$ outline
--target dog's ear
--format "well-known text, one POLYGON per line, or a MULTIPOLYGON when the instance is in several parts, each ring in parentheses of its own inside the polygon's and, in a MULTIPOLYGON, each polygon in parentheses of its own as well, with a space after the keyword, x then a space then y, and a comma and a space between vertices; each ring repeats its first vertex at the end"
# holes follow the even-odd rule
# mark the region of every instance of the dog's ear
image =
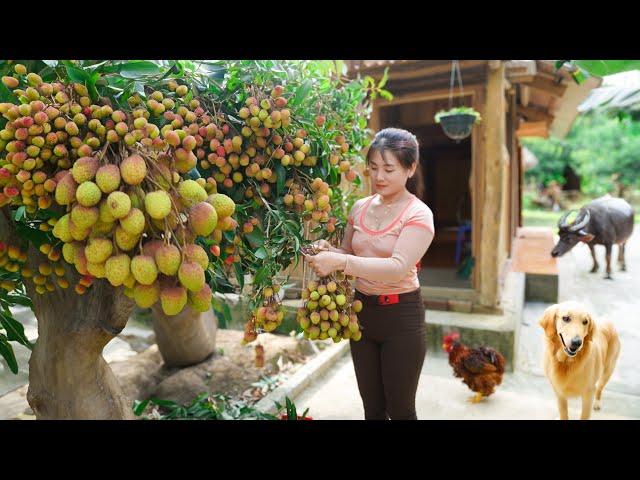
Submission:
POLYGON ((588 325, 588 329, 586 337, 588 340, 592 340, 595 329, 596 328, 594 323, 593 318, 590 314, 587 314, 588 325))
POLYGON ((550 337, 554 336, 556 332, 555 321, 556 316, 558 308, 558 303, 547 308, 544 312, 539 324, 544 330, 546 335, 550 337))

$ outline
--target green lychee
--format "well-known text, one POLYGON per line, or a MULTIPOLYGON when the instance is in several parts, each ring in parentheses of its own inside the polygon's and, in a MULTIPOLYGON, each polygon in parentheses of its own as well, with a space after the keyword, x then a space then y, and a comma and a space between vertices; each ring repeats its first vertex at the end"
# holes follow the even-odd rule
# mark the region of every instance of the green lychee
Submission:
POLYGON ((113 251, 113 245, 111 240, 104 238, 94 238, 90 239, 85 249, 85 254, 89 263, 102 264, 110 257, 113 251))
POLYGON ((145 209, 151 218, 158 220, 161 220, 168 216, 171 211, 171 200, 168 193, 162 190, 158 190, 147 194, 145 197, 144 202, 145 209))
POLYGON ((205 284, 201 290, 196 293, 189 291, 188 294, 188 302, 190 307, 194 310, 200 312, 207 312, 211 307, 212 292, 209 285, 205 284))
POLYGON ((203 268, 195 262, 183 262, 178 271, 178 277, 182 285, 192 292, 197 292, 205 285, 205 277, 203 268))
POLYGON ((114 219, 119 219, 124 218, 128 214, 131 209, 131 201, 129 197, 126 193, 118 191, 113 191, 107 198, 107 204, 109 212, 114 219))
POLYGON ((137 305, 141 308, 148 308, 155 304, 160 297, 160 288, 158 282, 155 282, 149 285, 136 284, 133 288, 134 295, 134 299, 137 305))
POLYGON ((71 214, 71 219, 75 225, 81 228, 91 228, 98 221, 100 213, 98 207, 86 207, 79 204, 75 204, 72 209, 71 214))
POLYGON ((194 180, 185 180, 179 184, 178 189, 182 202, 185 206, 190 207, 194 205, 207 199, 207 191, 194 180))
POLYGON ((73 167, 71 172, 74 179, 78 184, 91 180, 95 177, 97 170, 98 172, 99 164, 98 159, 93 157, 86 156, 78 159, 74 162, 73 167))
POLYGON ((130 257, 126 254, 118 254, 120 255, 115 255, 106 260, 105 265, 105 275, 108 281, 114 286, 120 286, 125 282, 131 273, 130 266, 130 257))
POLYGON ((158 270, 154 260, 151 256, 143 255, 138 255, 132 258, 130 267, 131 271, 137 282, 143 285, 151 285, 156 279, 158 275, 158 270))
POLYGON ((208 256, 206 252, 200 245, 188 243, 184 245, 183 249, 187 262, 193 262, 198 264, 205 270, 209 267, 209 260, 208 256))
POLYGON ((219 220, 230 216, 234 213, 235 209, 235 203, 231 198, 224 194, 218 193, 209 195, 206 199, 207 203, 210 203, 215 209, 219 220))
POLYGON ((87 262, 87 269, 88 273, 97 278, 105 278, 105 265, 104 263, 100 263, 96 264, 96 263, 87 262))
POLYGON ((55 237, 66 243, 72 242, 73 238, 71 234, 69 222, 70 222, 70 214, 66 214, 59 219, 55 225, 52 232, 55 237))
POLYGON ((213 206, 206 202, 200 202, 191 207, 189 214, 189 225, 191 229, 196 235, 207 236, 211 234, 216 227, 217 223, 217 212, 213 206))
POLYGON ((188 299, 187 292, 183 287, 175 286, 177 287, 166 287, 161 290, 160 295, 160 299, 163 312, 167 315, 175 315, 181 312, 186 304, 188 299))
POLYGON ((124 251, 128 251, 133 249, 137 244, 140 238, 139 236, 132 235, 125 231, 119 224, 116 228, 114 237, 118 248, 124 251))
POLYGON ((65 243, 62 247, 62 251, 63 257, 68 264, 74 264, 75 260, 75 256, 77 248, 81 247, 80 243, 73 242, 71 243, 65 243))
POLYGON ((102 193, 98 186, 94 182, 86 181, 79 185, 76 191, 76 198, 78 202, 82 205, 86 207, 91 207, 98 204, 101 198, 102 193))
POLYGON ((55 191, 55 198, 56 202, 60 205, 68 205, 72 203, 76 200, 76 193, 78 186, 71 174, 65 174, 58 182, 55 191))
POLYGON ((91 233, 91 229, 87 229, 78 227, 70 218, 69 221, 69 231, 73 239, 77 241, 82 241, 86 239, 91 233))
POLYGON ((102 236, 108 236, 112 232, 115 225, 115 222, 106 223, 99 220, 91 227, 92 234, 96 234, 102 236))
POLYGON ((96 180, 96 183, 103 193, 107 194, 117 190, 120 185, 121 179, 120 169, 115 165, 110 164, 102 166, 98 169, 95 176, 96 180))
POLYGON ((116 220, 111 213, 107 200, 108 199, 103 199, 98 206, 99 210, 99 221, 106 223, 114 223, 116 220))
POLYGON ((144 231, 145 227, 145 219, 144 215, 140 209, 136 208, 131 208, 128 214, 124 217, 120 219, 120 224, 124 230, 133 235, 139 235, 144 231))
POLYGON ((140 155, 134 154, 124 159, 120 165, 121 176, 125 183, 132 185, 139 185, 144 179, 147 173, 147 167, 145 161, 140 155))
POLYGON ((154 257, 158 269, 162 274, 171 276, 176 275, 181 263, 181 254, 178 248, 174 245, 161 245, 156 251, 154 257))

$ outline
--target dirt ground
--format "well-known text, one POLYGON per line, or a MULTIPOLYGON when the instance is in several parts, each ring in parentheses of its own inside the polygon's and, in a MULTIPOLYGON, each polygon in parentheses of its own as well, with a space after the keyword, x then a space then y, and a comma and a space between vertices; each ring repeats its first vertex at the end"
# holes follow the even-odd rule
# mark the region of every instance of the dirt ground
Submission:
MULTIPOLYGON (((242 346, 243 331, 218 329, 216 341, 216 353, 197 365, 184 368, 168 368, 164 366, 157 345, 153 344, 136 355, 121 361, 115 361, 110 364, 132 406, 134 401, 154 398, 188 404, 200 393, 223 394, 250 404, 254 403, 283 382, 317 353, 308 341, 289 336, 266 333, 260 335, 258 341, 242 346), (264 349, 264 367, 256 366, 256 347, 259 343, 264 349)), ((20 413, 12 418, 29 419, 35 418, 26 401, 27 384, 1 399, 0 403, 11 403, 13 408, 24 406, 20 413)), ((321 350, 325 345, 321 342, 316 342, 316 349, 321 350)))

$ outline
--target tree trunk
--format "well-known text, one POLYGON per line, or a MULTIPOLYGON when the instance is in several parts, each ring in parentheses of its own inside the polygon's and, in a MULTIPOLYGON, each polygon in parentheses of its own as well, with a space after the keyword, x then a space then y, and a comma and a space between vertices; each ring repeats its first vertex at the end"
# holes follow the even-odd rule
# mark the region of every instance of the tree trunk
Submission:
POLYGON ((188 306, 180 313, 174 316, 168 316, 163 313, 160 305, 156 304, 152 309, 154 314, 153 325, 156 337, 156 343, 166 365, 170 367, 184 367, 199 363, 214 353, 217 328, 217 323, 212 310, 202 313, 194 311, 188 306))
MULTIPOLYGON (((134 419, 132 408, 108 365, 102 356, 102 350, 107 343, 122 331, 134 306, 133 301, 125 297, 121 288, 115 289, 105 280, 96 280, 84 295, 76 295, 73 286, 80 277, 74 267, 61 260, 71 285, 67 290, 59 289, 42 295, 36 293, 33 282, 26 280, 25 285, 34 306, 33 310, 38 321, 38 338, 29 362, 29 386, 27 399, 37 419, 134 419)), ((0 230, 7 241, 18 243, 18 238, 4 215, 0 215, 0 230)), ((38 264, 46 258, 31 245, 28 263, 32 271, 37 271, 38 264)))

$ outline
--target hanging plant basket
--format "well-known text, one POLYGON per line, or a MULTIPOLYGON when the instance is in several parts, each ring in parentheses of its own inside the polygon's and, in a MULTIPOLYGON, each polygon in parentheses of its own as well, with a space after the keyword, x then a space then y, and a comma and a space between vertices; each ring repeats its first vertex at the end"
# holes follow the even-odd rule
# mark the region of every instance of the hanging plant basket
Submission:
POLYGON ((435 121, 441 125, 445 134, 452 139, 458 141, 468 137, 472 131, 473 124, 481 122, 480 114, 471 108, 464 107, 460 108, 456 108, 446 111, 438 112, 435 117, 435 121))

